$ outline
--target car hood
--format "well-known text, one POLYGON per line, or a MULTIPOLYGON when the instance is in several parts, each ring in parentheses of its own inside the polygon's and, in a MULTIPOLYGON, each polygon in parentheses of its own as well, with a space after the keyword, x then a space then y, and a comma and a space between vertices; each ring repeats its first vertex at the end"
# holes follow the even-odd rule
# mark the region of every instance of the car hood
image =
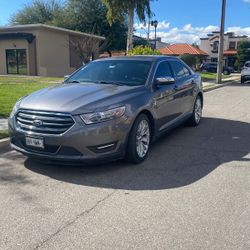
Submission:
POLYGON ((19 106, 20 109, 27 109, 49 111, 61 112, 65 112, 73 114, 78 114, 100 110, 107 108, 111 108, 118 105, 122 105, 127 99, 137 95, 146 90, 145 86, 125 86, 106 84, 85 83, 83 84, 74 83, 72 84, 60 84, 37 91, 23 98, 19 106))

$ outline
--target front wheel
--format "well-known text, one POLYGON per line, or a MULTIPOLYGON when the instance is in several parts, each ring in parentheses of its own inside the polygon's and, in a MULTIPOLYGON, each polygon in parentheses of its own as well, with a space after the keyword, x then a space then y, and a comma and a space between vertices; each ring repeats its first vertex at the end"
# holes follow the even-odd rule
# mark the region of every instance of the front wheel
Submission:
POLYGON ((244 84, 244 82, 245 82, 243 77, 241 77, 241 83, 244 84))
POLYGON ((128 160, 133 163, 139 163, 145 160, 146 157, 148 153, 151 141, 151 128, 150 123, 148 117, 144 114, 140 114, 135 121, 129 136, 128 142, 127 153, 128 160))
POLYGON ((201 120, 202 114, 202 100, 200 96, 197 96, 196 100, 194 104, 192 116, 190 118, 188 122, 189 125, 194 126, 198 126, 201 120))

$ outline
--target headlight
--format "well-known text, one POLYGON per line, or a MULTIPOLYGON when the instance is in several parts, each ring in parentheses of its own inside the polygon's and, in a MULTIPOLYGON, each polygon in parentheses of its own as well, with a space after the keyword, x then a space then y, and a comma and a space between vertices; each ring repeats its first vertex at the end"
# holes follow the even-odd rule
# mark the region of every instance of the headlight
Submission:
POLYGON ((10 118, 13 118, 16 113, 18 110, 19 106, 21 102, 21 98, 19 101, 17 101, 12 110, 11 115, 10 113, 10 118))
POLYGON ((118 118, 124 115, 125 111, 125 106, 117 108, 116 108, 105 111, 92 113, 84 114, 80 116, 82 120, 83 120, 85 124, 89 125, 90 124, 102 122, 110 120, 117 118, 118 118))

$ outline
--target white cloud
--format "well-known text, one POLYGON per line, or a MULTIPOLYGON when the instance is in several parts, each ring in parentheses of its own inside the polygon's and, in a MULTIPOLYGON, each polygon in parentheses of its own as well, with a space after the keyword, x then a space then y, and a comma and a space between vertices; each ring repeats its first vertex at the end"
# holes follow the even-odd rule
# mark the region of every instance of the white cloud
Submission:
POLYGON ((250 3, 250 0, 243 0, 244 2, 249 3, 250 3))
MULTIPOLYGON (((161 30, 168 29, 170 27, 170 23, 164 20, 162 21, 161 21, 158 23, 157 30, 161 30)), ((135 30, 139 31, 137 30, 141 29, 147 29, 148 25, 149 24, 137 23, 134 26, 135 30)), ((151 29, 153 28, 152 26, 151 29)))
MULTIPOLYGON (((200 38, 202 37, 206 37, 207 34, 212 32, 213 31, 218 31, 219 27, 217 26, 209 25, 205 27, 194 27, 190 24, 186 24, 181 28, 173 27, 171 28, 169 23, 165 21, 162 21, 159 30, 157 27, 157 36, 162 38, 162 41, 169 43, 200 43, 200 38)), ((242 27, 234 26, 236 27, 231 27, 227 28, 226 32, 235 32, 236 35, 246 35, 250 37, 250 27, 242 27)), ((137 29, 136 34, 137 35, 141 36, 146 37, 146 32, 142 30, 137 29)), ((154 31, 151 27, 150 37, 153 39, 154 37, 154 31)))

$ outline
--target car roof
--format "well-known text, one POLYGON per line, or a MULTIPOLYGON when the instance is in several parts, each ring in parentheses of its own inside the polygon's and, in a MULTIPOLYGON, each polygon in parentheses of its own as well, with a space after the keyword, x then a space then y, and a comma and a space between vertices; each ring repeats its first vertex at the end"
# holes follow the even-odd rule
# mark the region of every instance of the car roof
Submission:
POLYGON ((178 60, 178 58, 176 57, 171 56, 155 55, 147 55, 143 56, 145 55, 142 55, 138 56, 125 56, 115 57, 111 57, 95 60, 97 61, 114 60, 134 60, 149 61, 154 62, 159 61, 165 59, 169 59, 173 58, 178 60))

